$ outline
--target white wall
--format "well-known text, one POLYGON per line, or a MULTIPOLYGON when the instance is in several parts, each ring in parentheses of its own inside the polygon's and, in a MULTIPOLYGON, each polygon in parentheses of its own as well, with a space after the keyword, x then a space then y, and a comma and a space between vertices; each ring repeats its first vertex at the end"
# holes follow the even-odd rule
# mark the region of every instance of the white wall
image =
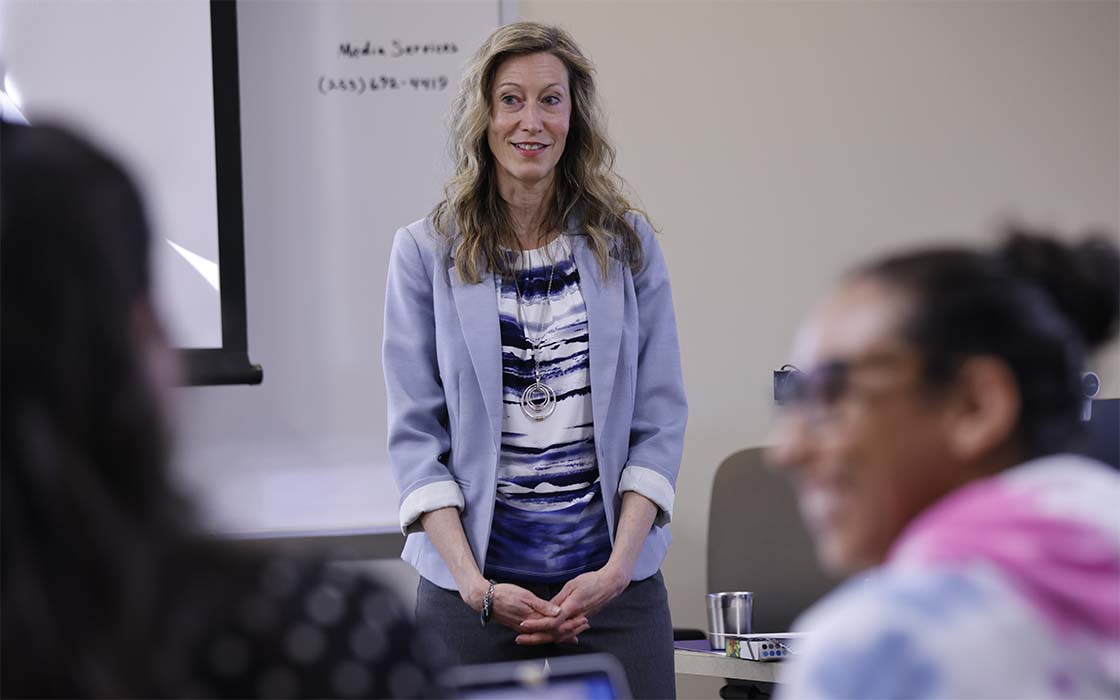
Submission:
MULTIPOLYGON (((586 2, 521 0, 521 18, 562 24, 596 62, 621 170, 663 233, 662 241, 673 279, 691 413, 673 526, 675 541, 664 569, 677 626, 703 627, 708 506, 715 466, 733 450, 764 443, 771 414, 770 371, 781 365, 797 320, 847 266, 892 248, 935 240, 989 240, 994 224, 1010 214, 1071 229, 1093 224, 1120 230, 1120 4, 1113 2, 866 3, 862 2, 586 2)), ((1096 363, 1108 396, 1120 395, 1116 346, 1096 363)))

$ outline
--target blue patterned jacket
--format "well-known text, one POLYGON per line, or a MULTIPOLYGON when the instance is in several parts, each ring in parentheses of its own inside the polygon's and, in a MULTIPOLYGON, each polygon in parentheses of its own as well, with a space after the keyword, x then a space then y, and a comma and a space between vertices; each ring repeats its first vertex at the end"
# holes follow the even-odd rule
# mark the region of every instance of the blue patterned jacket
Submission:
MULTIPOLYGON (((485 274, 479 284, 465 284, 455 271, 448 242, 424 219, 398 230, 393 244, 387 283, 383 355, 388 404, 388 452, 400 494, 400 525, 408 536, 402 556, 433 584, 455 590, 455 581, 418 522, 422 513, 448 506, 459 507, 465 532, 480 571, 484 566, 494 505, 502 420, 502 362, 497 295, 493 276, 485 274)), ((622 493, 631 489, 651 499, 661 509, 635 565, 634 581, 655 575, 668 549, 670 522, 687 415, 677 332, 667 268, 651 227, 642 217, 634 217, 644 252, 643 268, 636 275, 615 259, 605 281, 583 233, 569 233, 587 309, 594 435, 608 527, 613 542, 622 493)))

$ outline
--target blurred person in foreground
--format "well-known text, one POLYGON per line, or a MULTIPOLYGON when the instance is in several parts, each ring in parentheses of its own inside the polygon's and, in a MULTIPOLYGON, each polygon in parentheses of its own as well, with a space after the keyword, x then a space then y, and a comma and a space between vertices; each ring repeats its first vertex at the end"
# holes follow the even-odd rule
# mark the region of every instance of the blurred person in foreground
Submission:
POLYGON ((6 697, 414 697, 428 693, 433 670, 401 604, 374 581, 316 564, 250 554, 200 537, 188 503, 177 494, 168 471, 169 435, 164 409, 177 369, 153 306, 148 262, 151 240, 137 189, 115 161, 65 130, 2 124, 2 211, 0 217, 2 304, 2 443, 2 569, 2 695, 6 697))
POLYGON ((821 561, 834 572, 859 575, 817 604, 797 622, 797 629, 808 632, 778 691, 789 698, 1119 697, 1120 681, 1120 476, 1103 464, 1065 453, 1078 431, 1084 356, 1115 334, 1120 293, 1120 267, 1116 244, 1101 236, 1074 246, 1031 231, 1013 230, 997 250, 933 249, 889 257, 856 270, 815 310, 796 337, 793 362, 797 367, 789 408, 778 422, 771 458, 792 476, 821 561))

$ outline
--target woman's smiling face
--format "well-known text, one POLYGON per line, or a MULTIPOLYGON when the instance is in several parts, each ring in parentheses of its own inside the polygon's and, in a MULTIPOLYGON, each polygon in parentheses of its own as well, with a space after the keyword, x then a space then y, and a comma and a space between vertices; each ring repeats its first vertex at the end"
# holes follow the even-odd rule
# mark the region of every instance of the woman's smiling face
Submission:
POLYGON ((491 98, 492 105, 488 133, 488 145, 495 158, 499 185, 503 191, 515 183, 533 187, 550 181, 564 149, 571 116, 571 102, 567 69, 560 59, 550 53, 536 53, 508 58, 498 68, 494 77, 491 98))
POLYGON ((794 345, 793 361, 809 375, 814 389, 780 418, 775 430, 768 458, 791 476, 798 493, 800 508, 815 542, 821 564, 836 574, 850 574, 881 562, 898 534, 915 515, 948 490, 960 471, 957 457, 948 448, 951 438, 950 404, 924 387, 921 354, 903 339, 900 331, 910 311, 906 296, 874 280, 858 280, 838 288, 803 326, 794 345))

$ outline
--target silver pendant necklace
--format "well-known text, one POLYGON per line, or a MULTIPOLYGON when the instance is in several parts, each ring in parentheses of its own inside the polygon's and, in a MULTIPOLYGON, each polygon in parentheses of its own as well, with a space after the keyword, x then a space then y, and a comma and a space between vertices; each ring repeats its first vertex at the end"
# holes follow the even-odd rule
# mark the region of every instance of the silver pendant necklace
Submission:
MULTIPOLYGON (((543 421, 555 411, 557 400, 555 391, 547 384, 541 381, 539 354, 548 330, 535 340, 529 337, 528 328, 522 316, 522 297, 519 287, 517 271, 515 269, 514 274, 515 289, 517 296, 517 308, 518 320, 521 324, 524 336, 529 345, 534 367, 534 382, 523 391, 520 401, 521 410, 530 420, 543 421)), ((555 263, 551 266, 545 299, 548 306, 548 322, 552 322, 551 299, 551 291, 555 268, 555 263)))

